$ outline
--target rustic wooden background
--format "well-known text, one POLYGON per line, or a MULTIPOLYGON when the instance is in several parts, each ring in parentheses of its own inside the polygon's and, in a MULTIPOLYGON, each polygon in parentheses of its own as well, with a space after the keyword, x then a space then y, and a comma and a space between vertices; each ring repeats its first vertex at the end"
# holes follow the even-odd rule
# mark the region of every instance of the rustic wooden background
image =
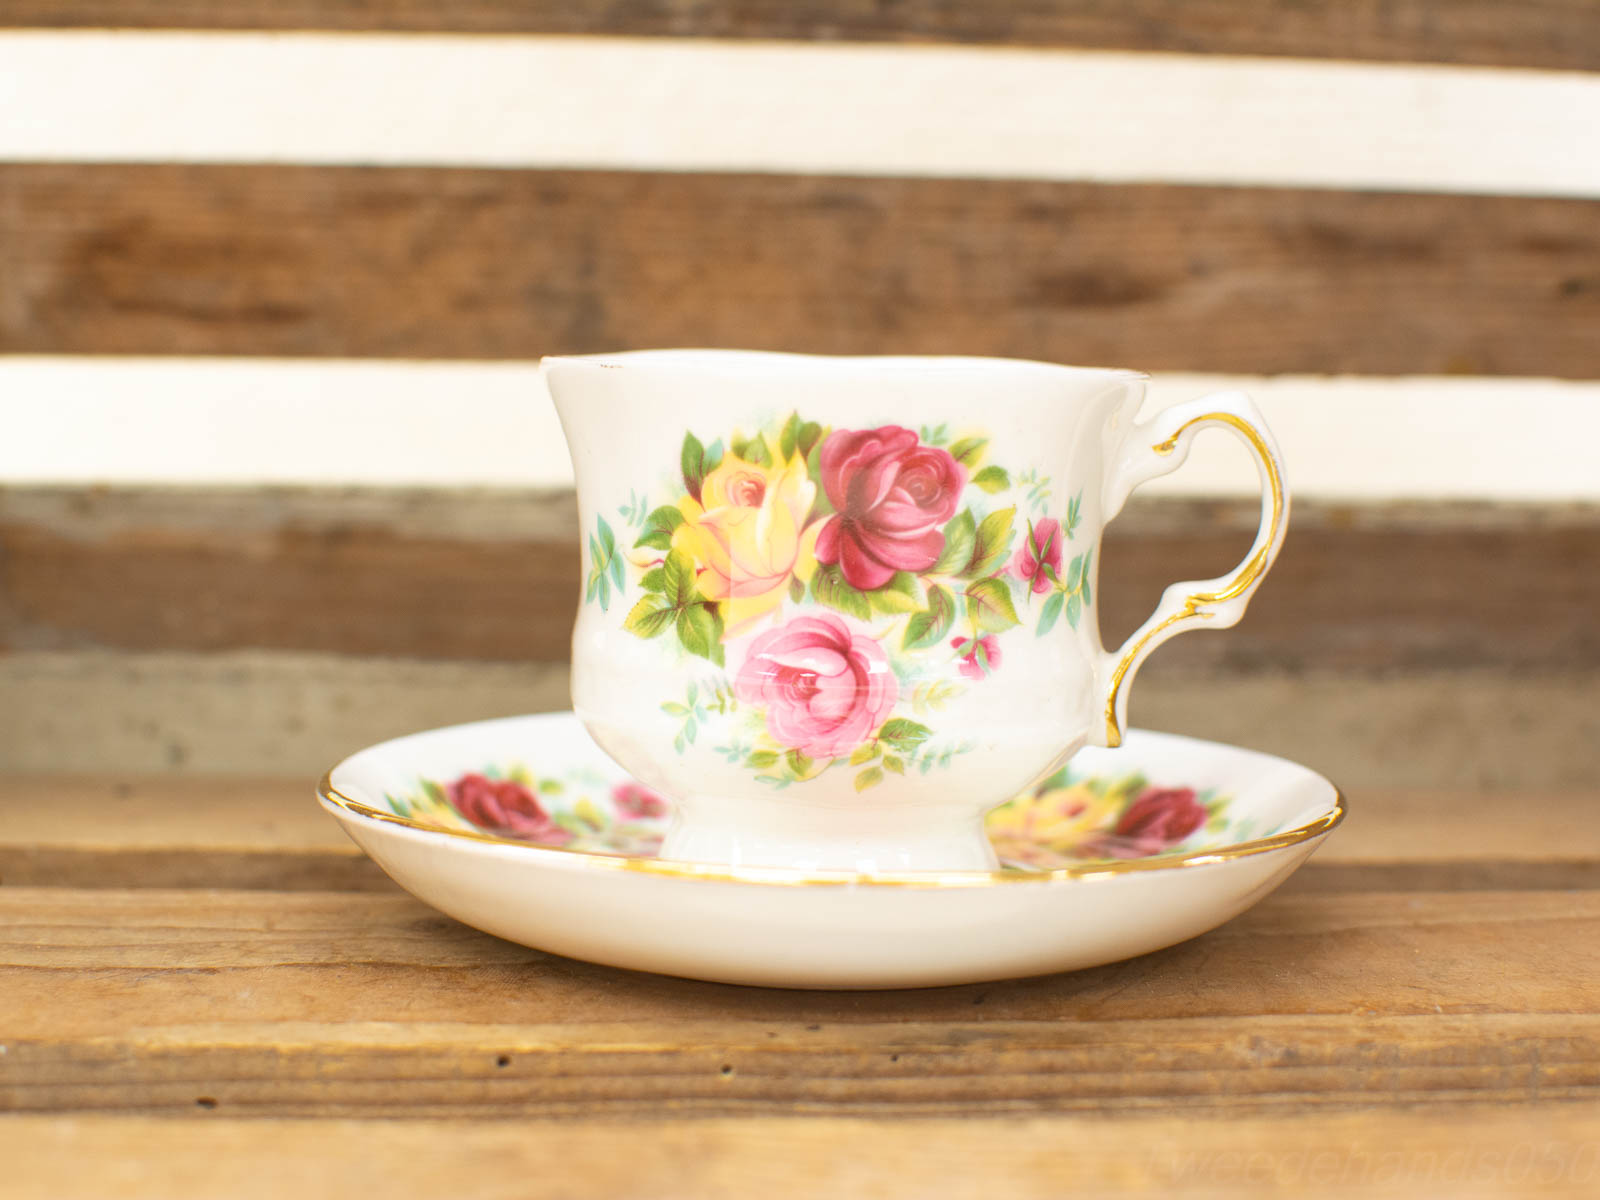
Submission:
MULTIPOLYGON (((92 161, 0 160, 0 364, 122 355, 223 361, 408 359, 527 362, 541 354, 691 343, 837 352, 961 352, 1132 364, 1163 371, 1393 380, 1395 423, 1414 422, 1409 376, 1506 378, 1505 421, 1518 421, 1520 379, 1600 380, 1600 199, 1468 191, 842 174, 220 161, 92 161)), ((559 484, 525 488, 113 483, 90 477, 0 482, 0 765, 31 769, 306 770, 360 742, 420 724, 559 705, 577 574, 571 493, 559 484)), ((1461 464, 1468 486, 1447 499, 1302 497, 1283 560, 1245 623, 1226 637, 1183 639, 1156 658, 1135 697, 1134 720, 1298 754, 1345 781, 1478 787, 1575 785, 1590 777, 1600 689, 1600 491, 1511 503, 1473 499, 1470 479, 1498 471, 1489 461, 1461 464)), ((0 3, 0 25, 21 30, 322 31, 878 43, 1252 55, 1568 71, 1600 68, 1600 22, 1589 0, 1516 5, 1447 0, 1356 6, 1290 3, 883 5, 848 0, 720 5, 298 0, 0 3)), ((1113 532, 1103 560, 1107 640, 1129 630, 1169 579, 1214 571, 1249 540, 1250 505, 1217 496, 1138 501, 1113 532)))
MULTIPOLYGON (((0 0, 0 1192, 39 1197, 332 1194, 779 1196, 1199 1195, 1593 1195, 1597 1173, 1600 659, 1600 127, 1598 0, 992 0, 622 0, 0 0), (451 721, 566 706, 567 636, 578 592, 575 503, 551 455, 485 445, 483 477, 453 418, 490 443, 540 355, 690 343, 840 352, 962 352, 1149 367, 1176 400, 1204 373, 1271 395, 1301 489, 1283 558, 1238 629, 1164 647, 1134 689, 1134 722, 1291 754, 1344 784, 1354 816, 1280 894, 1210 936, 1136 961, 1047 979, 890 995, 789 994, 630 974, 548 956, 465 929, 400 893, 310 802, 310 782, 334 759, 373 740, 451 721), (495 147, 484 122, 411 129, 467 108, 471 70, 356 93, 336 87, 398 45, 516 75, 521 51, 634 53, 645 77, 657 47, 696 47, 707 70, 761 47, 802 48, 824 68, 880 53, 887 95, 908 56, 966 53, 953 77, 999 85, 1024 51, 1063 77, 1108 61, 1139 89, 1190 88, 1245 146, 1212 176, 1183 156, 1196 131, 1156 103, 1137 161, 1109 177, 1073 157, 1071 113, 998 173, 906 112, 915 169, 822 155, 776 128, 760 152, 662 164, 613 152, 604 162, 495 147), (229 92, 214 63, 247 63, 340 112, 229 92), (361 461, 363 420, 396 448, 439 445, 439 471, 361 461), (318 114, 371 137, 318 140, 318 114), (327 448, 266 434, 301 421, 327 448)), ((1169 581, 1218 571, 1250 543, 1255 506, 1209 475, 1188 495, 1142 495, 1108 534, 1100 588, 1107 641, 1131 631, 1169 581)), ((508 112, 506 122, 588 120, 608 99, 579 80, 577 108, 508 112)), ((1009 131, 991 96, 921 94, 947 117, 975 105, 1009 131)))

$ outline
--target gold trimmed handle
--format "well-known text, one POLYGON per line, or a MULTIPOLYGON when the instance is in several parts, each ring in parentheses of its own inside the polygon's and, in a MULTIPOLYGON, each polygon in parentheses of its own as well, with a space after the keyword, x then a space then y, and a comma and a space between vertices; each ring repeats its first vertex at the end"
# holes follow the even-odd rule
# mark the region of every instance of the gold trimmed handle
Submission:
POLYGON ((1105 696, 1104 722, 1094 743, 1112 747, 1120 745, 1125 727, 1129 688, 1134 675, 1153 649, 1177 634, 1193 628, 1221 629, 1233 626, 1243 617, 1250 599, 1282 547, 1290 509, 1281 454, 1256 405, 1241 392, 1223 392, 1174 406, 1132 429, 1122 455, 1109 473, 1104 511, 1115 515, 1133 489, 1150 479, 1175 471, 1186 460, 1195 435, 1208 427, 1224 428, 1242 440, 1255 458, 1261 483, 1261 522, 1251 550, 1233 572, 1215 579, 1175 583, 1167 588, 1153 615, 1115 652, 1102 652, 1099 667, 1100 692, 1105 696))

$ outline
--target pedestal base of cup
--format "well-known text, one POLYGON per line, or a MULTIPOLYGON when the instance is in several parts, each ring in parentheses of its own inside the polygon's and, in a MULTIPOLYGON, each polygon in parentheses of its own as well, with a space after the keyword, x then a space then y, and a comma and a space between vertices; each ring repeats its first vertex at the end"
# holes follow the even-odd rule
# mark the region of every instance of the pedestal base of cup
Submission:
POLYGON ((984 831, 981 811, 927 813, 923 808, 860 812, 791 803, 752 805, 749 800, 690 799, 678 802, 676 817, 664 841, 660 857, 700 863, 873 873, 913 871, 995 870, 999 864, 984 831))

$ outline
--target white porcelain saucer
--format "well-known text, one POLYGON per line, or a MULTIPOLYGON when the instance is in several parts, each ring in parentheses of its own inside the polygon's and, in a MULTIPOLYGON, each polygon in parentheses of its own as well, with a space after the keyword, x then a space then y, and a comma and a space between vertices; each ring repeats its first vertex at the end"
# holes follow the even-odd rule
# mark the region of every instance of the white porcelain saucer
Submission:
POLYGON ((670 816, 668 803, 633 782, 595 745, 571 712, 474 723, 399 738, 364 750, 335 767, 318 788, 321 802, 383 870, 419 899, 474 927, 535 948, 608 965, 739 984, 808 988, 891 988, 956 984, 1077 969, 1133 957, 1191 938, 1236 916, 1282 883, 1345 816, 1336 787, 1305 767, 1260 753, 1178 736, 1132 730, 1119 750, 1085 749, 1063 771, 990 815, 987 829, 1005 868, 994 872, 913 873, 881 876, 700 865, 655 857, 670 816))

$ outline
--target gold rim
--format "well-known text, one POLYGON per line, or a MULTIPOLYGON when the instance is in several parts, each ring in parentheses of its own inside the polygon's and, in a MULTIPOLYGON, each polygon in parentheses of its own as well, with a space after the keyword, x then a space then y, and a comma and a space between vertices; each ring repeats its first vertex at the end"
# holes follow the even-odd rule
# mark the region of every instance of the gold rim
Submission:
POLYGON ((333 786, 330 773, 318 783, 318 797, 327 804, 361 818, 436 836, 507 846, 569 866, 711 881, 782 886, 908 887, 937 888, 984 887, 998 883, 1031 884, 1106 877, 1142 872, 1212 865, 1290 847, 1328 833, 1342 822, 1348 810, 1345 796, 1334 786, 1334 809, 1308 824, 1269 837, 1179 855, 1102 863, 1044 871, 1007 870, 991 871, 898 872, 869 875, 845 871, 809 871, 778 867, 730 867, 598 853, 535 844, 476 831, 452 830, 380 810, 345 796, 333 786))

